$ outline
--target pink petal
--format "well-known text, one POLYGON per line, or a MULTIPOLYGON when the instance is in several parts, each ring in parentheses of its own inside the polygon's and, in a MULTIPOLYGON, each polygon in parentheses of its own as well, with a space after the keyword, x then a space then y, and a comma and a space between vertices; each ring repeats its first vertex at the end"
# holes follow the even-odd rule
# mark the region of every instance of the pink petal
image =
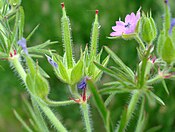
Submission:
POLYGON ((123 34, 120 32, 113 32, 109 35, 114 37, 117 36, 121 36, 123 34))
POLYGON ((123 32, 124 34, 125 30, 125 27, 123 22, 117 22, 116 21, 117 25, 112 27, 112 29, 116 32, 112 32, 111 35, 112 36, 121 36, 123 32))
POLYGON ((116 25, 119 26, 125 26, 125 23, 122 21, 116 21, 116 25))
POLYGON ((132 12, 131 14, 126 16, 125 19, 125 24, 131 23, 132 24, 135 20, 136 17, 134 13, 132 12))

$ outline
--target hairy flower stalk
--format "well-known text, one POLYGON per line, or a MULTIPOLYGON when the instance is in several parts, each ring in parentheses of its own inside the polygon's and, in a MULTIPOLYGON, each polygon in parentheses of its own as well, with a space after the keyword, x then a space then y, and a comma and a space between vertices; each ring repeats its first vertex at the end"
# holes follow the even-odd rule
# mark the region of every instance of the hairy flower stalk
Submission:
POLYGON ((89 104, 88 106, 87 102, 85 102, 81 104, 81 108, 84 120, 86 128, 86 130, 87 132, 91 132, 92 130, 92 128, 90 120, 89 109, 89 104))
POLYGON ((87 89, 87 86, 86 88, 87 84, 87 81, 88 77, 84 77, 84 78, 79 84, 78 82, 77 88, 81 90, 82 90, 82 94, 81 97, 77 103, 81 104, 80 105, 81 110, 83 117, 86 129, 87 132, 91 132, 92 131, 92 127, 90 117, 89 110, 89 106, 87 102, 89 97, 87 97, 87 91, 86 93, 87 89))
POLYGON ((26 74, 19 60, 19 55, 14 55, 10 60, 10 61, 20 76, 24 82, 25 83, 26 78, 26 74))

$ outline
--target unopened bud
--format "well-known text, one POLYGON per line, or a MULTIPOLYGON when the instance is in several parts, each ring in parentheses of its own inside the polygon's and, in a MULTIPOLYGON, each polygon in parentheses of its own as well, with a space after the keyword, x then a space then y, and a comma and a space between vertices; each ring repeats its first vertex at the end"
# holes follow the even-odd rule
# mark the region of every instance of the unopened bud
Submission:
POLYGON ((142 19, 142 23, 141 34, 143 41, 149 44, 153 42, 152 41, 156 38, 157 32, 156 26, 154 21, 152 17, 151 18, 151 14, 150 16, 146 16, 144 15, 142 19))

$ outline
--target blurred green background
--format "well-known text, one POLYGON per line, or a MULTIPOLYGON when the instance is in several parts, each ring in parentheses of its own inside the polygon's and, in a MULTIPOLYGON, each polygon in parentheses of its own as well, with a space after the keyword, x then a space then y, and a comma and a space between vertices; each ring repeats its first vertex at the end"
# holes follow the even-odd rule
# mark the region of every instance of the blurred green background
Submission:
MULTIPOLYGON (((28 43, 28 46, 36 45, 49 39, 53 41, 55 40, 59 42, 53 46, 48 48, 57 50, 57 51, 61 56, 63 54, 63 50, 60 27, 61 9, 60 3, 64 1, 67 11, 67 13, 70 19, 72 28, 74 53, 76 60, 79 56, 79 47, 84 47, 89 41, 92 23, 94 19, 95 10, 99 9, 99 21, 101 25, 99 41, 99 49, 104 45, 106 45, 113 49, 122 59, 122 60, 134 70, 135 67, 138 60, 136 53, 136 47, 137 45, 135 41, 113 40, 109 40, 106 38, 112 31, 111 27, 115 25, 115 21, 119 19, 120 16, 123 21, 126 14, 137 11, 141 6, 144 12, 152 11, 153 17, 157 24, 158 31, 160 31, 162 25, 163 7, 163 0, 61 0, 23 0, 22 5, 25 11, 25 31, 24 36, 27 36, 37 24, 41 24, 39 28, 28 43)), ((0 61, 0 83, 0 132, 21 132, 25 131, 22 126, 15 117, 13 113, 13 109, 17 110, 28 123, 29 120, 29 116, 26 108, 22 100, 22 96, 28 97, 26 90, 18 76, 10 67, 8 62, 4 61, 0 61)), ((166 106, 164 108, 158 104, 147 106, 146 112, 148 113, 148 118, 145 131, 153 127, 157 130, 155 131, 170 132, 175 130, 175 106, 174 102, 175 98, 175 92, 174 83, 171 81, 166 81, 170 91, 170 94, 168 97, 163 88, 160 84, 155 86, 155 91, 165 102, 166 106)), ((73 132, 84 131, 85 129, 81 120, 81 114, 78 105, 55 108, 52 109, 60 118, 67 128, 73 132)), ((49 79, 51 91, 49 97, 55 100, 64 100, 69 98, 70 96, 67 86, 59 81, 54 74, 51 67, 48 63, 45 58, 39 60, 40 66, 52 77, 49 79)), ((129 100, 129 94, 122 94, 120 95, 116 95, 114 100, 110 104, 109 109, 111 110, 112 118, 115 124, 119 121, 122 109, 129 100)), ((91 106, 91 112, 94 129, 97 132, 103 132, 104 130, 102 121, 93 103, 91 106)), ((128 130, 132 132, 135 125, 134 123, 139 113, 137 112, 128 130)), ((172 12, 172 16, 175 16, 175 0, 170 0, 172 12)), ((101 84, 104 82, 108 82, 111 78, 104 74, 101 84)), ((106 57, 105 51, 103 57, 106 57)), ((114 63, 110 62, 110 66, 114 63)))

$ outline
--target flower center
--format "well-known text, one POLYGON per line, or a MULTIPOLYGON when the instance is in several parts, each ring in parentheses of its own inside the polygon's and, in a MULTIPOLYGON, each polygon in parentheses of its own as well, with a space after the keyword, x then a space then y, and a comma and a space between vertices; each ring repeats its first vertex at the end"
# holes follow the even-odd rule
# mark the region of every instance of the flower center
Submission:
POLYGON ((125 25, 125 28, 129 28, 131 24, 129 23, 125 25))

